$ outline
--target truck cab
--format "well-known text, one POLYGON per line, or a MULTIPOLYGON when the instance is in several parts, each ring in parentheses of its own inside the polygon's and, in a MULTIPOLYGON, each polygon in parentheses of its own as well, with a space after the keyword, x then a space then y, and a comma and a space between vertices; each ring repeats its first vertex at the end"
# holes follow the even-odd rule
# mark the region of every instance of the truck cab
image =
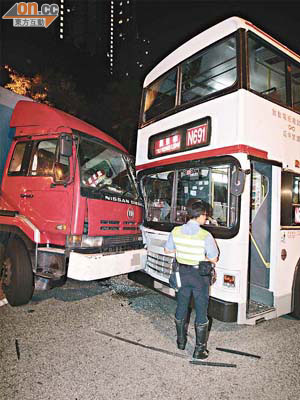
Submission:
POLYGON ((2 172, 0 199, 0 265, 3 288, 9 303, 13 305, 23 305, 31 299, 34 289, 47 289, 64 283, 67 277, 80 280, 96 280, 141 269, 141 260, 144 255, 140 225, 142 214, 142 207, 136 187, 133 165, 133 161, 124 148, 113 138, 92 126, 68 114, 43 104, 20 100, 13 109, 9 132, 0 132, 0 137, 11 135, 6 162, 2 172))

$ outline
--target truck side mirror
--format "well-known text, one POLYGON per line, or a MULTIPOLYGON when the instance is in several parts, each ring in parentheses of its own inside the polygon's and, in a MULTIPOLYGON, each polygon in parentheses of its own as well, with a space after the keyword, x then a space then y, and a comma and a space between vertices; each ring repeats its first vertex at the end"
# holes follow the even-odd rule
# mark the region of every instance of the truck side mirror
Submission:
POLYGON ((60 146, 60 151, 59 151, 61 156, 70 157, 72 156, 72 137, 69 135, 64 134, 62 135, 61 135, 59 140, 60 146))
POLYGON ((237 168, 236 167, 232 173, 231 180, 231 182, 230 193, 236 196, 240 196, 243 192, 245 183, 246 175, 250 173, 250 170, 244 170, 237 168))

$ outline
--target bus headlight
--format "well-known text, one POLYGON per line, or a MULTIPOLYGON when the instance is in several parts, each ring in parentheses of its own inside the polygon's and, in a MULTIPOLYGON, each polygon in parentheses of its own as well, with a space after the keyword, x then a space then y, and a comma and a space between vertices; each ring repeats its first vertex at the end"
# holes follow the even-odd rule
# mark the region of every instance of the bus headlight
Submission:
POLYGON ((103 237, 101 236, 94 236, 96 237, 85 235, 68 235, 66 239, 66 247, 71 248, 86 248, 101 247, 103 243, 103 237))
POLYGON ((230 288, 235 288, 236 284, 236 277, 234 275, 224 274, 223 279, 223 286, 230 288))

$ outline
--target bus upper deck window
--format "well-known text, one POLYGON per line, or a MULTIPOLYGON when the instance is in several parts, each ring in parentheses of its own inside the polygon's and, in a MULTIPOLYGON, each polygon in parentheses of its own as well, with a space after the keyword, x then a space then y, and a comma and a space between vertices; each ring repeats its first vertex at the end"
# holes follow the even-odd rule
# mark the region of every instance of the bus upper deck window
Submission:
POLYGON ((199 53, 195 56, 183 63, 182 68, 182 81, 181 102, 182 104, 205 97, 211 94, 231 86, 235 83, 237 76, 236 69, 237 71, 236 50, 236 41, 234 37, 231 37, 199 53))
POLYGON ((160 79, 151 84, 145 91, 144 106, 144 116, 143 120, 145 122, 155 117, 160 115, 165 112, 170 110, 175 107, 176 93, 177 70, 173 70, 164 76, 160 79))

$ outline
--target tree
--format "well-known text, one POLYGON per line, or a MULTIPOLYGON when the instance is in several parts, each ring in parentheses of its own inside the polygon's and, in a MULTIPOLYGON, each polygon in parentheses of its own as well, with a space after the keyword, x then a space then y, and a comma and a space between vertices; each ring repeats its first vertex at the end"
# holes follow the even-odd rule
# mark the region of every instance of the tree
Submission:
POLYGON ((3 67, 8 73, 10 80, 4 87, 18 94, 30 97, 34 100, 57 108, 83 119, 88 119, 89 109, 88 105, 84 97, 77 89, 75 82, 69 77, 59 71, 49 70, 36 74, 32 78, 19 73, 7 65, 3 67))

